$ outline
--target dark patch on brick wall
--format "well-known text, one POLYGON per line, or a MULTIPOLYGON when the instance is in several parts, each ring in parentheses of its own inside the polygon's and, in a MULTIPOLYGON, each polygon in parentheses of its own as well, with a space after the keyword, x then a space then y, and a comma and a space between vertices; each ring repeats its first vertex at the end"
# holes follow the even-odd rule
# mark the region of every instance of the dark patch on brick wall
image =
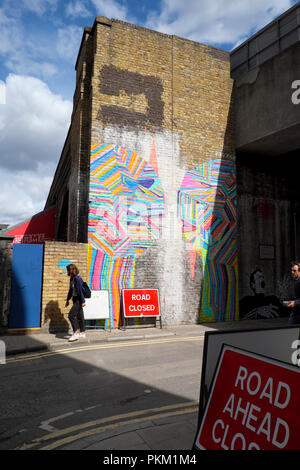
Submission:
POLYGON ((160 79, 153 76, 146 76, 125 70, 120 69, 112 65, 102 67, 100 74, 101 83, 100 86, 100 92, 107 95, 115 96, 119 96, 122 89, 128 96, 140 94, 144 94, 148 103, 148 108, 146 114, 134 111, 121 106, 109 105, 105 105, 101 106, 97 117, 105 123, 112 123, 125 126, 140 126, 145 127, 149 126, 162 127, 164 104, 161 98, 163 87, 160 79))

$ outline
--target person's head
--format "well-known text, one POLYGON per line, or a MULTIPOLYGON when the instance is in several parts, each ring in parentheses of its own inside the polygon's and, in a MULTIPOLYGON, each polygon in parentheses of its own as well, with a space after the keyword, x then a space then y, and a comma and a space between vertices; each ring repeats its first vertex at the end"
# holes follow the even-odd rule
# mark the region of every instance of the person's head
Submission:
POLYGON ((76 265, 75 264, 71 264, 66 267, 67 269, 68 276, 70 276, 72 278, 79 274, 79 271, 76 265))
POLYGON ((258 267, 256 267, 256 269, 251 273, 250 278, 250 287, 254 293, 255 295, 264 294, 265 292, 265 279, 264 274, 262 268, 258 267))
POLYGON ((296 278, 300 277, 300 263, 295 261, 294 260, 291 264, 291 275, 293 279, 298 279, 296 278))

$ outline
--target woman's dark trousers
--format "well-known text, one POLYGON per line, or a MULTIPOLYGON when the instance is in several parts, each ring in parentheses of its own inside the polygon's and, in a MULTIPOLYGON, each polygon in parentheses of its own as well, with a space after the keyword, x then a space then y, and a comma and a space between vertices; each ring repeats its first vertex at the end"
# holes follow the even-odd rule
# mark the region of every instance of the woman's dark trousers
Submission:
POLYGON ((81 332, 85 331, 84 318, 84 314, 81 302, 79 298, 78 297, 74 297, 72 298, 73 302, 73 305, 68 315, 68 317, 71 323, 74 332, 80 329, 81 332))

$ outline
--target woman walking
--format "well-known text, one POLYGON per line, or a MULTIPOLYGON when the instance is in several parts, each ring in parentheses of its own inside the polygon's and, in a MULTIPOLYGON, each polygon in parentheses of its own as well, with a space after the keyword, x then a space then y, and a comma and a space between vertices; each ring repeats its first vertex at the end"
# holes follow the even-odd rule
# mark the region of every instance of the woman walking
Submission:
POLYGON ((67 272, 70 279, 70 286, 66 302, 66 308, 69 304, 69 301, 72 297, 73 305, 69 313, 68 317, 71 323, 73 331, 73 335, 69 339, 69 341, 75 341, 85 336, 84 314, 83 309, 85 305, 85 299, 82 286, 83 286, 83 282, 82 278, 78 275, 79 271, 75 264, 71 264, 67 266, 67 272))

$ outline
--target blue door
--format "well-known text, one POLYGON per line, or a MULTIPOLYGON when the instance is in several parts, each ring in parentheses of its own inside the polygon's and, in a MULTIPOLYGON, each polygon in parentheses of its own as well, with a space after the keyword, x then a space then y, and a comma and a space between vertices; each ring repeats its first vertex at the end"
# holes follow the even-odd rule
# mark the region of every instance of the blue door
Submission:
POLYGON ((9 328, 14 329, 33 328, 40 327, 41 315, 42 274, 43 264, 43 245, 31 244, 14 244, 13 248, 12 267, 11 302, 10 307, 9 328))

